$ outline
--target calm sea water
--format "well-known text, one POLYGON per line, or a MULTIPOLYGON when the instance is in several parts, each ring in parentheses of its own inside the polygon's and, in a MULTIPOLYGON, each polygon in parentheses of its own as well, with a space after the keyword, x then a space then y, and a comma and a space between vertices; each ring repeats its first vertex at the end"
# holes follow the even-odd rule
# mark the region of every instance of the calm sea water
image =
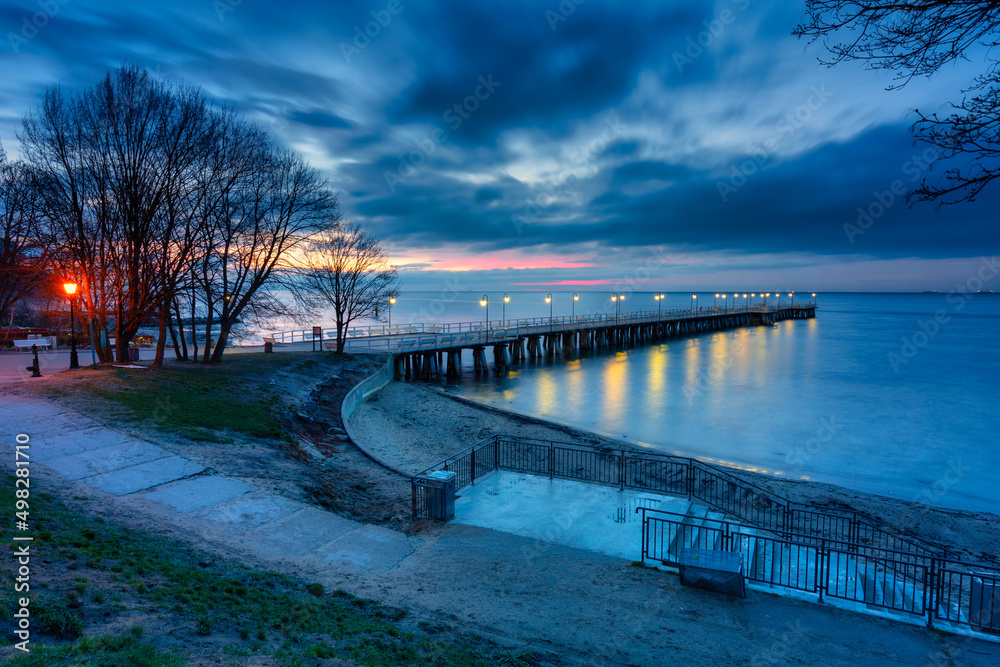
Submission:
MULTIPOLYGON (((504 377, 474 377, 470 357, 452 390, 468 398, 626 439, 660 451, 685 455, 799 479, 807 479, 949 507, 1000 512, 1000 425, 996 397, 1000 375, 1000 295, 982 294, 957 297, 940 294, 819 294, 818 318, 702 335, 654 345, 523 364, 504 377)), ((466 321, 484 318, 479 294, 404 293, 393 310, 393 324, 424 320, 466 321)), ((548 316, 543 293, 512 293, 507 318, 548 316)), ((606 293, 580 293, 575 312, 615 311, 606 293)), ((628 310, 657 309, 652 294, 629 294, 624 304, 628 310)), ((570 315, 572 293, 553 293, 554 315, 570 315)), ((691 294, 670 294, 663 308, 688 307, 691 294)), ((500 318, 500 294, 490 294, 490 319, 500 318)), ((711 306, 714 294, 699 294, 696 302, 711 306)))

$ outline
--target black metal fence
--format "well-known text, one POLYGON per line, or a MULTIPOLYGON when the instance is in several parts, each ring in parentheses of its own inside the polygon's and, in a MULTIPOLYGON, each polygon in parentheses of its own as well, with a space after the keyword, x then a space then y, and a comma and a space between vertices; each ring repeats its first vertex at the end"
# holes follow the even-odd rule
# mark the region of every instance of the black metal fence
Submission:
POLYGON ((603 449, 581 445, 515 436, 493 435, 414 476, 412 513, 415 520, 428 517, 428 486, 419 480, 436 469, 456 472, 456 491, 495 470, 522 472, 638 490, 685 496, 705 503, 745 522, 773 532, 798 535, 805 539, 831 539, 913 555, 946 557, 950 555, 945 548, 859 512, 796 503, 741 478, 723 468, 685 457, 663 454, 603 449))
POLYGON ((956 560, 887 549, 877 545, 822 539, 787 532, 777 536, 754 533, 742 525, 708 518, 693 522, 690 516, 640 506, 636 511, 642 513, 642 559, 677 566, 682 548, 715 549, 742 553, 745 575, 749 581, 816 594, 821 602, 825 596, 864 604, 871 607, 922 618, 931 626, 935 620, 967 626, 979 632, 1000 633, 1000 569, 956 560))

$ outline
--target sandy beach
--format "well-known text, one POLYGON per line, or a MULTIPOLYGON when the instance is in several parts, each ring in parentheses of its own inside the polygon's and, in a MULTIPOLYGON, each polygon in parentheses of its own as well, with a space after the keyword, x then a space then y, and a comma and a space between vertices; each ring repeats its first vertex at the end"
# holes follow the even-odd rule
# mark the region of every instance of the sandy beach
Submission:
MULTIPOLYGON (((356 411, 349 420, 349 431, 357 444, 379 459, 401 471, 415 473, 495 433, 499 433, 627 450, 640 450, 633 443, 510 412, 452 395, 445 390, 418 383, 393 382, 356 411)), ((925 504, 859 492, 828 484, 779 478, 775 476, 727 468, 729 472, 794 501, 858 510, 947 547, 964 559, 989 564, 1000 563, 1000 515, 984 512, 967 512, 933 507, 925 504)))

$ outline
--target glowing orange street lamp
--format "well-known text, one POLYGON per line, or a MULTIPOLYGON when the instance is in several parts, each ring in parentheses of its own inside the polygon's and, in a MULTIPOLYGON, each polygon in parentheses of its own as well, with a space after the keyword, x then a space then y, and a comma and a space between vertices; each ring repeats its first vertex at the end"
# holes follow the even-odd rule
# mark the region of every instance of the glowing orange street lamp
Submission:
POLYGON ((71 319, 71 334, 70 369, 79 369, 78 356, 75 341, 75 331, 74 310, 73 299, 78 287, 75 282, 67 282, 62 285, 69 298, 71 319))

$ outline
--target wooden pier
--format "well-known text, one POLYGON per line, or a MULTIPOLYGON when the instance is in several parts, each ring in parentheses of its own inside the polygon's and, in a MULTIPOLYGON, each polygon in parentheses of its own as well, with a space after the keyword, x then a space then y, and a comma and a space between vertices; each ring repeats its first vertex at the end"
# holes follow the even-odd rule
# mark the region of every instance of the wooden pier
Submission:
POLYGON ((494 373, 501 374, 512 366, 529 360, 586 351, 616 349, 745 326, 768 325, 787 319, 815 318, 816 304, 782 306, 760 305, 744 307, 607 315, 603 314, 560 319, 491 323, 467 330, 430 332, 385 337, 385 349, 393 355, 394 380, 427 380, 444 375, 451 378, 460 374, 463 350, 471 349, 475 373, 490 372, 490 356, 494 373))

